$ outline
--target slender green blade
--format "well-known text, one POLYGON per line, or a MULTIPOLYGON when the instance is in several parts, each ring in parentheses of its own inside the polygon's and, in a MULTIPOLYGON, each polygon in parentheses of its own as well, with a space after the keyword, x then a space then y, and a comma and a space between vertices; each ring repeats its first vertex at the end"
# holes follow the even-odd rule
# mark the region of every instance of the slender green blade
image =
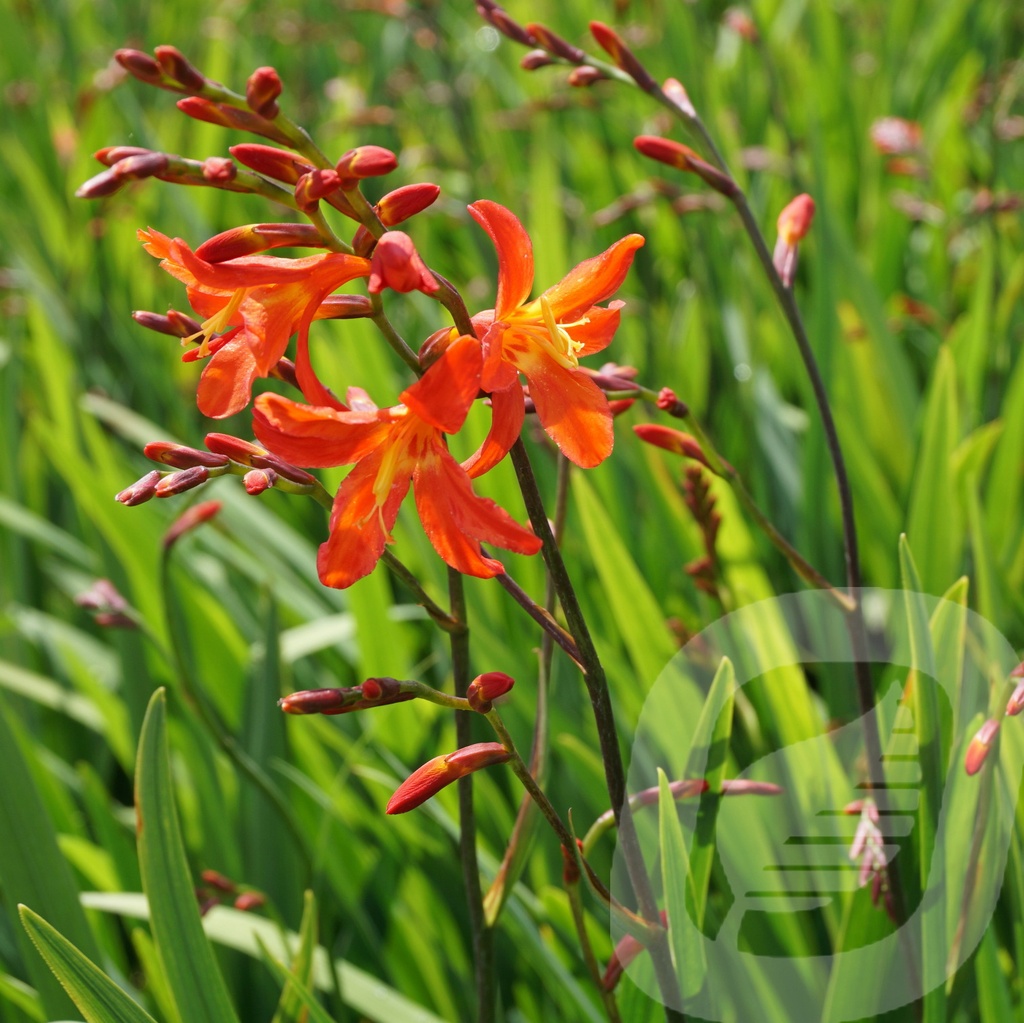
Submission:
MULTIPOLYGON (((292 959, 290 971, 271 956, 261 944, 261 951, 275 973, 279 964, 285 972, 284 985, 273 1023, 305 1023, 304 1005, 308 1008, 314 1021, 319 1017, 315 1010, 320 1008, 308 990, 313 982, 314 953, 316 949, 318 938, 317 910, 315 896, 311 890, 306 890, 304 897, 304 909, 299 934, 299 946, 292 959), (312 1006, 305 995, 314 1001, 312 1006)), ((321 1008, 320 1013, 327 1019, 321 1008)))
POLYGON ((148 708, 139 744, 136 786, 138 849, 143 884, 151 909, 151 924, 160 959, 182 1018, 190 1023, 237 1023, 237 1017, 203 930, 174 805, 166 731, 166 698, 164 689, 155 691, 148 708))
POLYGON ((155 1023, 152 1017, 146 1012, 86 956, 40 916, 23 905, 19 910, 23 925, 41 954, 89 1023, 155 1023))

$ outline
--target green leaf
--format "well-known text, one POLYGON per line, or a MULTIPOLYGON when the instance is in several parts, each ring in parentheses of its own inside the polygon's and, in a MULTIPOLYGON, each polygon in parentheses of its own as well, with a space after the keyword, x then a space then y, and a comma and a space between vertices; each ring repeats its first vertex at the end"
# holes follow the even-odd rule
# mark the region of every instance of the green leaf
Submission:
POLYGON ((19 910, 23 925, 41 954, 89 1023, 155 1023, 152 1017, 147 1013, 85 955, 40 916, 23 905, 19 910))
MULTIPOLYGON (((299 946, 292 959, 290 971, 280 964, 285 982, 273 1023, 306 1023, 302 1009, 303 1005, 310 1009, 314 1022, 319 1017, 315 1009, 321 1008, 307 989, 313 984, 314 953, 317 946, 318 932, 316 900, 313 891, 307 890, 304 896, 304 908, 299 934, 299 946), (307 998, 314 1000, 312 1006, 307 998)), ((261 950, 274 971, 279 964, 261 944, 261 950)), ((326 1014, 320 1009, 320 1014, 327 1020, 326 1014)))
POLYGON ((143 884, 151 909, 151 926, 161 962, 182 1019, 192 1023, 237 1023, 237 1018, 211 949, 204 934, 174 805, 166 731, 166 698, 164 689, 158 689, 150 700, 139 743, 136 788, 138 851, 143 884))

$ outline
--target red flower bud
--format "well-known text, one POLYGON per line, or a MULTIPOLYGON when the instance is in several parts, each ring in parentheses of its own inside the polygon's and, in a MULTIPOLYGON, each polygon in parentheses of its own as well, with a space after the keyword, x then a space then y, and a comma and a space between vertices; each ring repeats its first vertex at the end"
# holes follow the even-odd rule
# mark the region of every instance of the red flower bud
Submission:
POLYGON ((242 440, 233 436, 217 433, 210 433, 204 438, 204 443, 209 451, 226 456, 233 461, 245 465, 251 465, 253 456, 258 455, 263 456, 269 454, 265 449, 253 443, 242 440))
POLYGON ((254 469, 244 475, 243 484, 247 493, 252 496, 256 496, 273 487, 278 477, 272 469, 254 469))
POLYGON ((543 48, 541 52, 545 51, 575 64, 582 63, 586 58, 586 52, 567 41, 545 26, 537 23, 530 23, 525 26, 527 31, 535 40, 537 45, 543 48))
POLYGON ((95 159, 108 167, 112 167, 117 163, 131 156, 140 156, 148 154, 153 151, 141 147, 125 146, 111 146, 100 149, 93 154, 95 159))
POLYGON ((676 418, 685 418, 689 413, 688 405, 678 399, 675 393, 672 389, 665 387, 660 390, 656 402, 657 407, 661 410, 676 418))
POLYGON ((259 135, 287 144, 288 138, 275 128, 273 122, 253 112, 212 101, 200 96, 189 95, 176 102, 178 108, 188 116, 194 119, 259 135))
POLYGON ((209 263, 218 263, 279 247, 324 247, 324 240, 318 229, 311 224, 272 223, 246 225, 227 230, 203 242, 194 252, 197 257, 209 263))
POLYGON ((304 715, 336 712, 351 703, 351 698, 346 699, 346 694, 350 694, 351 690, 335 688, 300 691, 284 697, 277 702, 283 712, 294 715, 304 715))
POLYGON ((154 54, 160 67, 166 75, 186 88, 195 92, 201 92, 206 86, 206 77, 192 65, 177 48, 167 45, 155 47, 154 54))
POLYGON ((281 149, 261 144, 249 143, 229 147, 229 152, 243 165, 263 175, 288 184, 295 184, 302 175, 314 169, 311 165, 295 154, 281 149))
POLYGON ((127 488, 116 495, 115 500, 127 506, 134 506, 145 502, 153 498, 156 494, 156 488, 163 475, 157 470, 153 470, 127 488))
POLYGON ((738 190, 736 184, 730 177, 700 158, 693 150, 681 143, 656 136, 639 136, 634 139, 634 146, 641 153, 650 158, 683 171, 695 174, 717 191, 728 197, 736 196, 738 190))
POLYGON ((232 894, 237 891, 237 887, 234 882, 222 874, 214 870, 208 869, 202 871, 200 876, 204 884, 214 889, 228 894, 232 894))
POLYGON ((255 70, 249 78, 246 87, 246 101, 249 107, 259 115, 272 120, 279 114, 279 108, 276 102, 282 91, 283 86, 276 70, 272 67, 264 66, 255 70))
POLYGON ((132 312, 132 317, 139 325, 159 333, 182 338, 191 336, 198 333, 202 330, 201 324, 181 313, 172 310, 167 314, 158 314, 153 312, 136 310, 132 312), (172 319, 172 313, 177 313, 172 319))
POLYGON ((523 45, 530 46, 536 46, 536 41, 526 29, 508 15, 506 11, 491 0, 483 0, 476 5, 477 13, 500 32, 508 38, 523 45))
POLYGON ((419 290, 427 294, 437 291, 440 286, 420 257, 411 238, 402 231, 388 231, 378 242, 373 252, 367 288, 370 294, 378 294, 387 287, 403 293, 419 290))
POLYGON ((525 54, 520 60, 520 67, 524 70, 530 71, 553 65, 556 61, 543 49, 534 49, 525 54))
POLYGON ((1024 708, 1024 681, 1021 681, 1016 687, 1008 701, 1005 713, 1009 716, 1017 716, 1024 708))
POLYGON ((297 484, 308 486, 317 482, 315 477, 301 469, 287 462, 275 455, 269 453, 265 454, 253 454, 249 462, 254 468, 270 470, 277 475, 297 484))
POLYGON ((1020 662, 1009 674, 1009 678, 1024 679, 1024 662, 1020 662))
POLYGON ((633 427, 634 431, 641 440, 679 455, 696 460, 710 469, 712 468, 708 462, 698 442, 690 435, 674 429, 656 424, 640 424, 633 427))
POLYGON ((779 234, 773 256, 773 264, 786 287, 791 287, 796 273, 798 250, 798 242, 804 238, 810 229, 815 210, 814 200, 808 194, 801 194, 792 200, 780 213, 777 224, 779 234))
MULTIPOLYGON (((222 506, 220 501, 206 501, 193 506, 181 515, 166 532, 163 539, 163 546, 165 550, 169 550, 183 534, 194 529, 210 520, 218 514, 222 506)), ((196 470, 185 470, 190 472, 196 470)))
POLYGON ((434 184, 424 182, 403 186, 388 193, 380 200, 376 207, 379 219, 385 227, 392 227, 407 220, 432 205, 440 195, 440 187, 434 184))
POLYGON ((254 892, 245 892, 237 896, 234 902, 234 908, 241 911, 250 911, 261 907, 265 904, 266 900, 265 896, 260 893, 254 892))
POLYGON ((343 294, 330 296, 322 302, 317 311, 317 319, 331 318, 346 319, 369 317, 373 315, 372 303, 366 296, 358 295, 343 294))
POLYGON ((465 747, 447 755, 442 755, 434 758, 413 772, 397 789, 387 804, 386 813, 391 814, 404 813, 420 805, 443 788, 460 778, 483 768, 508 761, 511 755, 499 742, 484 742, 465 747))
POLYGON ((492 702, 510 691, 514 684, 514 679, 505 673, 499 672, 490 672, 477 676, 469 685, 467 691, 467 698, 472 710, 485 714, 491 710, 492 702))
POLYGON ((998 733, 1000 725, 995 719, 988 719, 981 727, 968 746, 964 764, 966 773, 970 776, 975 775, 983 766, 998 733))
POLYGON ((662 87, 662 92, 677 108, 690 118, 696 118, 696 111, 684 86, 674 78, 667 78, 662 87))
POLYGON ((159 498, 166 498, 186 492, 207 482, 209 478, 209 469, 204 466, 195 466, 167 475, 157 483, 155 490, 155 496, 159 498))
POLYGON ((164 73, 158 61, 142 51, 131 49, 120 49, 115 52, 114 57, 118 64, 134 77, 148 84, 161 85, 164 80, 164 73))
POLYGON ((398 157, 391 151, 380 146, 368 145, 350 150, 341 157, 336 166, 337 173, 345 182, 345 187, 351 187, 352 183, 361 179, 386 175, 398 167, 398 157))
POLYGON ((604 80, 607 76, 597 68, 587 65, 574 68, 567 77, 567 83, 571 86, 581 88, 590 87, 599 81, 604 80))
POLYGON ((233 161, 228 158, 220 157, 210 157, 202 162, 202 175, 204 179, 214 185, 226 183, 235 179, 237 175, 237 167, 233 161))
POLYGON ((642 89, 649 92, 657 92, 657 84, 646 69, 613 28, 601 22, 592 21, 589 26, 592 35, 599 45, 611 56, 614 63, 633 78, 642 89))
POLYGON ((295 184, 295 198, 301 210, 308 212, 314 210, 318 201, 336 191, 342 186, 342 180, 336 171, 318 169, 303 174, 295 184))
POLYGON ((199 466, 204 466, 209 468, 225 466, 231 463, 227 456, 202 451, 189 447, 168 442, 151 442, 145 446, 143 453, 151 460, 180 469, 187 469, 199 466))
POLYGON ((93 611, 125 611, 128 607, 128 603, 110 580, 101 578, 96 580, 89 589, 77 595, 74 599, 76 605, 86 610, 93 611))

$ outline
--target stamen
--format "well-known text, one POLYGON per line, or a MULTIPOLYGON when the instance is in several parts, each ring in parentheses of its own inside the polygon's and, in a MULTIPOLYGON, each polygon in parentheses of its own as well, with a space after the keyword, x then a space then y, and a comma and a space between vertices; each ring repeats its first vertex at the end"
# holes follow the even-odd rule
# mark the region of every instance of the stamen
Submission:
POLYGON ((235 290, 230 299, 223 308, 202 323, 201 330, 182 339, 183 346, 193 342, 198 338, 202 338, 195 358, 201 358, 211 354, 210 345, 214 334, 218 333, 230 326, 230 322, 247 294, 248 289, 240 288, 235 290))

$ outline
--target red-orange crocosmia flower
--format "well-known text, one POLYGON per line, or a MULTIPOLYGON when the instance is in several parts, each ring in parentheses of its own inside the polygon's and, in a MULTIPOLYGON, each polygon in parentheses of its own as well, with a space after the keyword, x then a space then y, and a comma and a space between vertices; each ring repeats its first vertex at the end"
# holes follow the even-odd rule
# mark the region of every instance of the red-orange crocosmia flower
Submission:
POLYGON ((606 308, 598 306, 621 286, 637 249, 645 243, 643 237, 634 233, 621 239, 603 253, 579 264, 560 282, 528 302, 535 272, 531 241, 519 220, 507 208, 483 199, 469 206, 469 212, 490 236, 497 250, 499 264, 496 307, 473 318, 484 356, 480 387, 493 395, 494 428, 483 449, 466 466, 473 477, 493 466, 515 440, 524 415, 518 373, 525 375, 541 424, 566 456, 581 467, 594 467, 611 453, 613 441, 612 418, 605 395, 578 367, 578 358, 606 349, 618 327, 622 302, 613 302, 606 308))
POLYGON ((290 336, 300 333, 300 381, 304 371, 306 338, 310 321, 317 318, 326 298, 345 283, 369 274, 370 262, 362 257, 330 252, 294 259, 258 254, 212 264, 197 257, 186 243, 151 229, 138 234, 148 252, 161 259, 163 268, 187 286, 190 305, 204 320, 198 348, 185 353, 187 360, 209 356, 197 392, 198 407, 206 415, 216 419, 232 415, 249 405, 253 380, 269 375, 287 349, 290 336))
POLYGON ((336 495, 330 521, 330 538, 319 548, 318 569, 322 583, 343 589, 371 572, 380 557, 411 483, 423 528, 437 552, 449 565, 466 574, 489 578, 503 572, 502 564, 481 554, 480 541, 530 555, 540 549, 541 541, 490 500, 474 495, 468 474, 448 452, 443 435, 458 432, 478 391, 482 358, 478 341, 465 335, 455 340, 423 377, 401 394, 402 404, 378 410, 361 391, 350 397, 353 408, 303 405, 274 394, 261 394, 254 405, 254 432, 261 443, 287 461, 310 468, 355 464, 336 495))

